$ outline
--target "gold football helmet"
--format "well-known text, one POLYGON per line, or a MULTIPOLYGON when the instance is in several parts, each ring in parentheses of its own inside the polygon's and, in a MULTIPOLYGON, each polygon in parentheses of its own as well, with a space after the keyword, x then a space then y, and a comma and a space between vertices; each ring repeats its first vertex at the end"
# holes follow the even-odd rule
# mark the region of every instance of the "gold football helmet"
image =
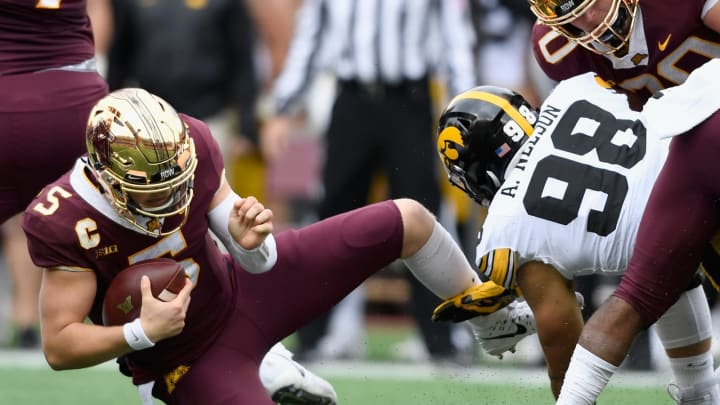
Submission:
POLYGON ((163 236, 176 231, 185 223, 193 193, 192 187, 197 161, 193 140, 189 137, 187 127, 172 107, 162 99, 142 89, 130 88, 115 91, 103 98, 92 108, 87 127, 86 140, 88 155, 88 165, 99 183, 104 196, 109 200, 114 210, 136 228, 146 234, 153 236, 163 236))
POLYGON ((637 0, 611 0, 603 20, 593 29, 585 31, 572 23, 594 6, 598 0, 528 0, 532 11, 541 23, 550 27, 564 36, 593 52, 604 55, 611 54, 624 55, 627 51, 627 45, 634 27, 637 8, 637 0))

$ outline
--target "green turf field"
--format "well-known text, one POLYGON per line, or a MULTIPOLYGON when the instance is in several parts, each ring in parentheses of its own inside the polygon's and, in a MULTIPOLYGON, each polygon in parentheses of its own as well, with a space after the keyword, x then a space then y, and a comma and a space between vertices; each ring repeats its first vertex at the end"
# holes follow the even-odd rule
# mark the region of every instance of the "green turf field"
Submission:
MULTIPOLYGON (((433 378, 413 372, 402 375, 402 365, 394 378, 388 372, 393 366, 381 365, 385 372, 378 373, 376 367, 363 364, 347 364, 343 366, 338 363, 327 369, 328 373, 324 373, 336 388, 342 405, 356 405, 483 404, 553 404, 548 387, 537 383, 537 376, 527 377, 522 371, 503 372, 508 384, 498 382, 484 383, 460 374, 455 379, 451 376, 440 376, 433 378), (334 377, 332 368, 347 367, 355 376, 349 376, 345 373, 334 377), (532 378, 531 383, 523 383, 526 378, 532 378)), ((121 376, 108 366, 76 371, 54 372, 47 369, 21 367, 13 369, 5 368, 0 369, 0 404, 56 405, 139 404, 139 397, 127 379, 121 376)), ((601 397, 600 404, 660 405, 673 403, 657 384, 652 389, 617 387, 609 388, 601 397)), ((316 370, 321 372, 326 369, 320 365, 316 370)))
MULTIPOLYGON (((554 404, 543 368, 523 366, 507 358, 502 361, 481 360, 471 368, 439 368, 427 363, 415 364, 393 360, 391 345, 409 336, 407 328, 370 328, 367 343, 368 361, 326 362, 308 365, 312 370, 326 378, 335 386, 341 405, 435 405, 528 404, 554 404)), ((0 351, 0 405, 56 405, 139 404, 139 397, 130 380, 117 372, 112 362, 84 370, 56 372, 49 369, 40 353, 0 351)), ((599 404, 668 405, 673 403, 664 391, 665 377, 659 373, 637 373, 621 372, 614 377, 609 388, 600 396, 599 404)), ((285 343, 292 347, 292 338, 285 343)))

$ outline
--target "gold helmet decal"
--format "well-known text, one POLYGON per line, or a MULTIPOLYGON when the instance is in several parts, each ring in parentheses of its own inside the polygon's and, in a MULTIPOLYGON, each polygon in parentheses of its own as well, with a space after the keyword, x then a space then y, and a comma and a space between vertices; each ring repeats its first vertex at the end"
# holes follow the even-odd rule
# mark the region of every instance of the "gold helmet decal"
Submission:
POLYGON ((488 205, 504 180, 506 171, 515 155, 532 135, 537 118, 537 111, 519 94, 509 89, 495 86, 477 86, 455 96, 441 114, 438 127, 436 149, 446 171, 451 184, 457 187, 481 204, 488 205))
POLYGON ((437 148, 445 165, 448 165, 455 161, 459 158, 459 149, 464 147, 462 136, 459 129, 453 126, 449 126, 442 130, 438 137, 437 148))

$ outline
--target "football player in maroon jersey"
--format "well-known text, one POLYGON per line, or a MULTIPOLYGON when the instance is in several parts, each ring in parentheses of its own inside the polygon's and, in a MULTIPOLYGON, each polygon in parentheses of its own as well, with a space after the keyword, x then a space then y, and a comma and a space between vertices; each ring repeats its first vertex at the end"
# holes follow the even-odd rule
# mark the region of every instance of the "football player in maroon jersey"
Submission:
MULTIPOLYGON (((551 79, 560 80, 593 70, 607 81, 629 91, 640 104, 662 89, 684 83, 691 72, 709 60, 720 57, 720 9, 717 0, 693 0, 683 3, 682 7, 668 7, 666 2, 655 0, 530 0, 530 8, 538 19, 533 31, 532 42, 536 61, 551 79)), ((657 272, 673 272, 677 270, 638 266, 628 268, 628 275, 646 271, 645 277, 663 278, 657 272)), ((692 373, 696 363, 673 364, 673 370, 692 373)), ((696 393, 686 389, 680 396, 681 401, 707 390, 709 387, 697 387, 696 393)), ((592 362, 599 364, 599 358, 590 356, 577 356, 576 367, 582 357, 587 365, 592 362)), ((583 388, 576 387, 566 388, 566 392, 586 392, 590 384, 585 384, 583 388)), ((625 297, 637 294, 628 290, 630 283, 624 282, 625 297)), ((714 244, 715 249, 704 253, 717 257, 718 245, 714 244)), ((587 328, 586 333, 600 326, 594 323, 587 328)), ((688 353, 676 353, 677 357, 686 357, 688 353)), ((710 340, 703 344, 710 350, 710 340)), ((646 287, 634 285, 638 290, 646 287)), ((618 319, 623 315, 617 311, 618 319)), ((600 357, 608 359, 609 354, 600 357)), ((659 311, 659 306, 652 311, 659 311)))
POLYGON ((681 7, 670 7, 661 0, 530 0, 531 9, 538 19, 533 31, 532 41, 535 57, 541 67, 550 78, 558 81, 583 73, 593 71, 607 81, 636 94, 645 99, 659 90, 684 82, 690 72, 710 59, 720 57, 720 5, 714 0, 688 0, 683 2, 681 7))
MULTIPOLYGON (((647 122, 660 137, 675 136, 670 145, 668 157, 654 185, 643 214, 632 256, 625 274, 615 292, 598 308, 585 325, 572 357, 558 404, 592 404, 625 357, 636 335, 654 323, 667 308, 675 302, 683 288, 692 277, 710 242, 716 242, 720 218, 717 202, 720 197, 720 178, 714 168, 720 148, 717 135, 720 128, 720 103, 717 98, 720 62, 715 59, 696 69, 682 85, 667 89, 647 102, 642 110, 647 122)), ((720 404, 719 382, 716 369, 715 376, 689 387, 670 385, 669 392, 678 404, 720 404)), ((690 353, 678 351, 674 357, 686 357, 682 363, 671 362, 675 373, 682 370, 688 377, 713 364, 712 357, 702 356, 688 357, 690 353)), ((698 342, 698 346, 705 344, 709 351, 710 343, 698 342)))
POLYGON ((0 0, 0 98, 0 136, 3 146, 0 150, 0 171, 5 174, 0 178, 0 224, 4 223, 3 230, 4 249, 13 283, 13 319, 16 329, 16 344, 21 347, 35 347, 39 344, 36 330, 38 319, 37 297, 41 274, 32 264, 27 253, 25 238, 20 225, 22 211, 43 186, 54 180, 69 169, 74 161, 84 150, 82 133, 91 106, 107 93, 107 85, 95 68, 95 49, 90 21, 86 11, 86 0, 45 0, 39 1, 17 0, 0 0))
MULTIPOLYGON (((53 369, 85 367, 122 356, 138 386, 170 404, 273 404, 258 376, 258 365, 268 348, 338 302, 366 278, 401 257, 419 280, 441 298, 451 297, 481 282, 461 250, 425 207, 410 199, 389 200, 339 215, 297 230, 289 230, 273 235, 272 213, 253 197, 237 197, 225 179, 221 151, 204 122, 176 112, 169 104, 142 89, 123 89, 109 94, 93 106, 87 128, 87 152, 66 175, 46 187, 27 208, 23 225, 34 262, 45 269, 41 297, 41 319, 44 354, 53 369), (101 326, 101 309, 104 292, 113 276, 130 264, 154 257, 170 257, 183 265, 190 280, 178 297, 166 303, 151 297, 147 278, 140 284, 144 293, 140 318, 121 326, 101 326), (210 230, 229 252, 223 255, 210 230), (95 324, 83 322, 88 316, 95 324)), ((512 304, 494 311, 511 300, 499 286, 486 282, 488 300, 498 303, 489 316, 471 320, 477 325, 505 334, 503 324, 512 323, 520 309, 512 304)), ((525 330, 534 334, 534 321, 528 319, 525 330)))
MULTIPOLYGON (((667 154, 669 142, 659 140, 657 127, 648 128, 642 121, 648 114, 627 110, 627 98, 603 82, 592 72, 559 83, 537 114, 522 96, 507 89, 490 86, 480 86, 456 96, 441 115, 438 132, 438 151, 452 182, 477 202, 490 207, 478 240, 476 265, 488 278, 510 289, 520 288, 535 315, 538 334, 545 353, 553 394, 558 395, 573 351, 581 332, 583 321, 572 292, 576 281, 589 274, 618 276, 623 273, 629 261, 645 203, 667 154), (618 132, 632 133, 633 141, 611 152, 618 132), (599 150, 588 153, 587 142, 569 139, 586 137, 599 150), (556 182, 563 183, 562 191, 552 191, 556 182)), ((713 358, 709 346, 697 343, 710 341, 712 334, 711 315, 705 292, 696 277, 678 300, 656 323, 656 330, 664 349, 683 356, 673 358, 673 386, 683 389, 704 383, 714 377, 713 358)), ((713 113, 712 103, 705 109, 694 106, 697 115, 692 118, 679 111, 677 99, 668 104, 675 114, 662 111, 655 115, 668 120, 681 116, 686 126, 713 113)), ((685 84, 675 89, 681 92, 691 85, 715 80, 720 60, 715 60, 698 69, 685 84), (693 80, 704 73, 705 79, 693 80)), ((439 306, 434 315, 442 320, 463 309, 452 304, 463 301, 463 297, 454 297, 439 306)), ((682 124, 658 125, 665 132, 682 124)), ((684 94, 701 93, 696 86, 684 94)), ((495 341, 479 340, 482 347, 495 341)), ((587 375, 582 382, 592 381, 587 375)))
MULTIPOLYGON (((76 159, 86 151, 84 134, 91 107, 109 92, 107 84, 97 71, 92 27, 87 12, 88 0, 0 0, 0 90, 0 136, 4 145, 0 150, 0 169, 5 175, 0 180, 0 224, 5 223, 4 232, 5 252, 13 278, 13 305, 14 319, 18 327, 17 338, 19 346, 34 346, 38 344, 35 330, 38 313, 38 291, 42 272, 33 266, 27 252, 25 237, 20 226, 20 214, 41 189, 71 168, 76 159)), ((288 380, 274 377, 278 375, 292 375, 300 370, 304 376, 303 395, 311 399, 313 395, 335 396, 331 386, 291 360, 292 354, 279 345, 272 348, 267 358, 274 361, 262 363, 263 383, 268 391, 274 393, 287 385, 288 380)), ((322 403, 320 398, 306 403, 322 403)), ((291 398, 294 392, 286 392, 291 398)))

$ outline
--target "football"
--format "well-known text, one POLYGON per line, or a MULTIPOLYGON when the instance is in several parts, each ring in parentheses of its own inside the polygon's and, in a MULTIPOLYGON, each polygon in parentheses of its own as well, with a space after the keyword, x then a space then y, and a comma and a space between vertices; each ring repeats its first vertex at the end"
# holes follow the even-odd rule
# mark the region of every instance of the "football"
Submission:
POLYGON ((140 284, 141 276, 146 275, 150 278, 152 295, 163 301, 172 300, 185 286, 186 274, 181 264, 171 259, 159 258, 142 261, 127 267, 115 276, 108 287, 103 301, 102 316, 103 324, 108 326, 119 325, 129 322, 139 317, 142 298, 140 284))

